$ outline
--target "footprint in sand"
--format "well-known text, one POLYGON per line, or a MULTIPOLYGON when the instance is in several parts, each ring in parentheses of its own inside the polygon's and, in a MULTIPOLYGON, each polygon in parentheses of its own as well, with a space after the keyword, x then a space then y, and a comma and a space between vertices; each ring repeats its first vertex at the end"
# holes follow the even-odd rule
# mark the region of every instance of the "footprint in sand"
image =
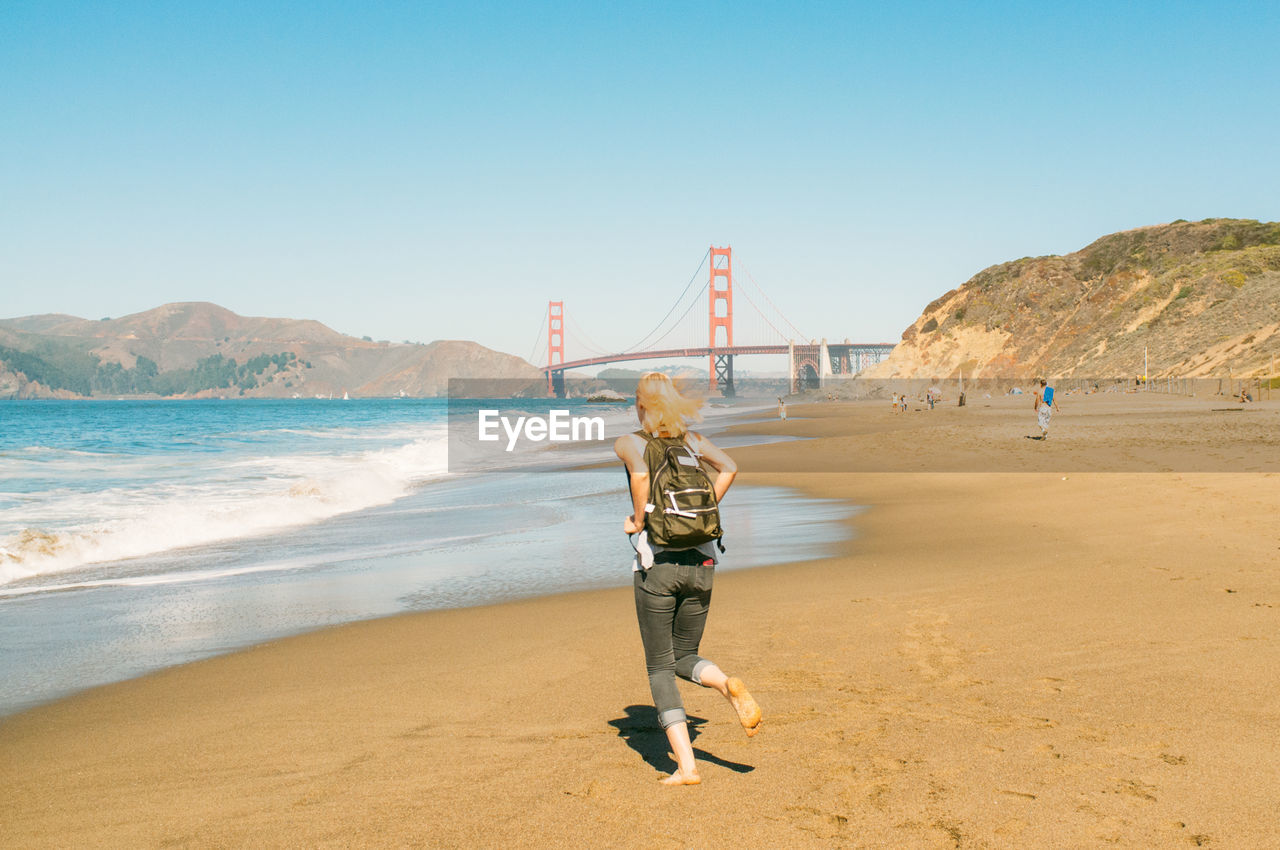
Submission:
POLYGON ((1004 837, 1011 838, 1020 835, 1029 826, 1029 822, 1019 819, 1011 819, 1003 822, 994 829, 995 834, 1004 837))
POLYGON ((1064 679, 1053 677, 1041 677, 1038 681, 1045 689, 1057 693, 1061 693, 1064 688, 1064 679))
POLYGON ((607 796, 614 790, 613 786, 592 780, 584 786, 571 790, 563 790, 565 795, 583 798, 598 798, 607 796))
POLYGON ((1114 788, 1115 792, 1145 800, 1154 802, 1158 799, 1153 793, 1159 789, 1156 786, 1150 785, 1137 780, 1122 780, 1114 788))
POLYGON ((837 838, 848 823, 848 816, 810 806, 792 805, 786 807, 786 811, 790 813, 790 821, 797 828, 828 840, 837 838))
POLYGON ((913 662, 925 680, 932 682, 943 681, 949 684, 958 684, 968 681, 957 671, 963 662, 963 656, 944 631, 950 620, 946 615, 922 610, 910 611, 913 621, 905 626, 903 632, 907 639, 900 646, 900 652, 913 662))

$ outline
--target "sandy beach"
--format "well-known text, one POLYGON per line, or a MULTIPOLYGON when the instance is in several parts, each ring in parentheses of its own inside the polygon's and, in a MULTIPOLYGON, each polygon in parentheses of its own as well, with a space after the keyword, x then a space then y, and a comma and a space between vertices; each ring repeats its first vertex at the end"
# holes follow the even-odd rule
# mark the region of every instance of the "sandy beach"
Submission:
POLYGON ((762 732, 749 740, 717 693, 682 684, 703 779, 699 787, 664 788, 655 779, 673 768, 650 701, 630 588, 622 587, 371 621, 315 632, 95 690, 0 721, 0 845, 16 847, 435 846, 941 847, 1263 847, 1280 831, 1280 647, 1278 643, 1280 478, 1274 473, 1280 401, 1215 415, 1228 404, 1160 396, 1064 397, 1049 442, 1034 442, 1029 400, 1000 400, 894 415, 886 402, 793 405, 789 422, 762 421, 739 430, 810 438, 735 450, 746 484, 784 484, 868 507, 851 521, 851 538, 829 559, 721 574, 702 651, 749 685, 766 712, 762 732))

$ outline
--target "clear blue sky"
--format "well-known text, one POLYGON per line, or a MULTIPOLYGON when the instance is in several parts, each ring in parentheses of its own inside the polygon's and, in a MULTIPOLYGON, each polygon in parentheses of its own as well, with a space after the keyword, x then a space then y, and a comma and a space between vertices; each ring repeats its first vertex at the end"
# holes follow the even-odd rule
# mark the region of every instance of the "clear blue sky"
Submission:
POLYGON ((727 245, 794 323, 811 336, 893 341, 929 301, 989 265, 1021 256, 1070 252, 1109 232, 1183 217, 1280 218, 1280 3, 642 3, 27 3, 0 4, 0 317, 60 311, 88 317, 117 316, 177 300, 211 300, 244 314, 318 318, 342 332, 391 339, 469 338, 526 357, 549 297, 559 298, 598 341, 626 346, 656 323, 712 243, 727 245))

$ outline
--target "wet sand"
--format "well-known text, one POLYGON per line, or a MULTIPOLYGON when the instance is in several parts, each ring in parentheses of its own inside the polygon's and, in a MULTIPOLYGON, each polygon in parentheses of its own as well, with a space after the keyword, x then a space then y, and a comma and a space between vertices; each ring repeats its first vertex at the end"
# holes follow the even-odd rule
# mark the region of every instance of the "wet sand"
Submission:
POLYGON ((0 722, 0 842, 6 846, 815 846, 881 847, 1268 846, 1280 829, 1280 672, 1279 477, 1271 473, 1188 472, 1187 451, 1249 468, 1257 433, 1276 433, 1280 404, 1207 419, 1199 402, 1130 397, 1065 399, 1049 443, 1027 441, 1033 419, 1024 402, 893 415, 887 403, 794 405, 788 422, 763 421, 742 430, 803 435, 814 439, 734 450, 749 482, 784 484, 870 506, 851 521, 854 537, 828 560, 720 575, 703 652, 746 681, 766 712, 763 730, 749 740, 719 695, 683 684, 703 780, 699 787, 662 788, 655 779, 673 768, 650 703, 630 588, 574 593, 482 608, 409 615, 330 629, 95 690, 0 722), (1168 418, 1183 422, 1179 445, 1141 449, 1168 430, 1168 418), (1139 460, 1176 471, 1100 473, 1139 460), (965 466, 983 457, 994 472, 930 472, 965 466))

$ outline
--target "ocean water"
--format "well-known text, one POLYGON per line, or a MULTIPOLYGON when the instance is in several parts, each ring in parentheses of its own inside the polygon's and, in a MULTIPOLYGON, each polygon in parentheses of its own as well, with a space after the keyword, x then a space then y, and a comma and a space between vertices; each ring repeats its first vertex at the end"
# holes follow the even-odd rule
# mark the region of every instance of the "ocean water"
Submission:
MULTIPOLYGON (((630 583, 630 548, 620 528, 629 507, 621 467, 570 471, 585 461, 612 459, 606 445, 565 454, 548 470, 547 453, 508 459, 493 472, 450 472, 448 460, 448 408, 443 400, 345 400, 4 402, 0 410, 0 715, 108 682, 315 628, 406 611, 477 605, 526 596, 630 583)), ((776 488, 736 487, 723 504, 728 569, 822 556, 842 536, 851 507, 776 488)), ((631 427, 629 406, 603 408, 569 400, 564 406, 604 416, 616 427, 631 427)), ((741 411, 713 411, 705 430, 713 434, 741 411)))

